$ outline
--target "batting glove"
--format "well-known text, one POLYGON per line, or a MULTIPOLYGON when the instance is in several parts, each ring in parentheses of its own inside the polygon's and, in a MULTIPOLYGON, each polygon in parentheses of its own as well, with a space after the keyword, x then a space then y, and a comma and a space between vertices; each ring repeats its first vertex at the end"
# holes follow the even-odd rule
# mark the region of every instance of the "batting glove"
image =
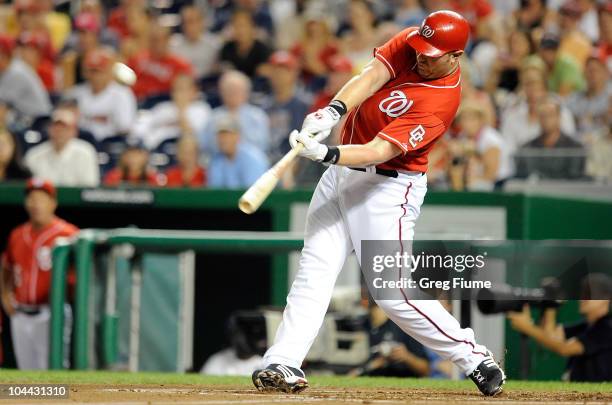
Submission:
POLYGON ((300 143, 304 145, 304 147, 299 153, 299 155, 317 162, 322 162, 328 151, 328 147, 325 145, 320 143, 321 140, 326 138, 332 130, 328 130, 314 137, 304 131, 298 132, 297 130, 293 130, 289 137, 289 141, 292 148, 294 148, 300 143))
MULTIPOLYGON (((325 137, 329 136, 331 130, 340 120, 343 114, 346 113, 346 106, 341 101, 335 100, 326 107, 307 115, 304 121, 301 132, 305 132, 316 136, 320 136, 324 134, 325 137)), ((319 140, 325 139, 324 137, 319 140)))

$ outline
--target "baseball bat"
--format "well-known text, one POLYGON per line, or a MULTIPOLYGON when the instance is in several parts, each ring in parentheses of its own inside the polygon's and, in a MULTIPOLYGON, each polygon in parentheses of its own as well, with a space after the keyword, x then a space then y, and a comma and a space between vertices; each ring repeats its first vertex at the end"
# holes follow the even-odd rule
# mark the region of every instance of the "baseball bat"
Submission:
POLYGON ((241 211, 247 214, 251 214, 255 212, 276 186, 279 180, 298 154, 304 147, 302 144, 298 144, 288 152, 271 168, 262 175, 239 199, 238 206, 241 211))

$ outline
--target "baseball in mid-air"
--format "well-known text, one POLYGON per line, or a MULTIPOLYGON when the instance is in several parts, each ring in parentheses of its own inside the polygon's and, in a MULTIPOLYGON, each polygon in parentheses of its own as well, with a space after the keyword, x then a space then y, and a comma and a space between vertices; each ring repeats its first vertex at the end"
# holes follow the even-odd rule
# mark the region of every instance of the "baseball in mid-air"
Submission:
POLYGON ((134 85, 136 81, 136 75, 134 71, 129 67, 122 63, 118 62, 113 65, 113 73, 116 80, 125 85, 130 86, 134 85))

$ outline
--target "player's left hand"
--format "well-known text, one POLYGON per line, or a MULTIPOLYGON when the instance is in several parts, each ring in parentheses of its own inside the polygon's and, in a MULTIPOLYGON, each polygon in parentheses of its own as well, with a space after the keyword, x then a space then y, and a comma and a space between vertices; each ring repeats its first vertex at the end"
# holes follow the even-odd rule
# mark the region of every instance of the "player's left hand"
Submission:
POLYGON ((304 145, 304 147, 299 153, 299 155, 320 163, 325 157, 328 151, 328 147, 320 143, 320 140, 323 139, 329 135, 330 129, 326 133, 320 134, 314 137, 303 131, 299 132, 295 130, 289 135, 289 141, 292 148, 297 146, 298 142, 304 145))
POLYGON ((318 136, 321 142, 331 133, 331 129, 340 121, 341 117, 340 113, 330 106, 328 106, 307 115, 304 121, 301 132, 309 133, 314 136, 318 136))

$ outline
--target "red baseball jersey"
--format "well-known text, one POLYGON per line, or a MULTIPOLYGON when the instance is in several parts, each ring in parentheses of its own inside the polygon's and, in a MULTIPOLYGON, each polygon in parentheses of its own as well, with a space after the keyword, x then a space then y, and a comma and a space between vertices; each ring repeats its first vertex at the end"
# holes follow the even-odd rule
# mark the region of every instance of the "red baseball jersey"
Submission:
POLYGON ((143 99, 150 96, 156 96, 162 94, 170 93, 173 81, 178 75, 182 74, 191 75, 193 71, 191 64, 186 60, 174 54, 169 54, 161 58, 154 58, 147 52, 143 52, 130 59, 128 65, 136 72, 137 80, 132 89, 138 99, 143 99))
POLYGON ((35 230, 29 222, 19 226, 11 232, 4 258, 4 267, 12 273, 15 286, 14 294, 17 302, 26 305, 36 305, 48 303, 51 278, 52 257, 51 252, 54 241, 58 237, 68 237, 77 233, 79 228, 61 219, 55 217, 51 224, 41 230, 35 230))
POLYGON ((433 80, 425 80, 416 71, 416 52, 406 41, 407 34, 419 28, 411 27, 402 31, 385 44, 374 50, 374 56, 386 66, 392 78, 374 94, 352 110, 347 116, 341 135, 341 144, 365 144, 377 136, 398 146, 404 152, 395 158, 378 166, 379 168, 423 172, 427 171, 428 155, 435 143, 449 128, 455 116, 460 103, 461 92, 460 79, 460 69, 447 76, 433 80))

